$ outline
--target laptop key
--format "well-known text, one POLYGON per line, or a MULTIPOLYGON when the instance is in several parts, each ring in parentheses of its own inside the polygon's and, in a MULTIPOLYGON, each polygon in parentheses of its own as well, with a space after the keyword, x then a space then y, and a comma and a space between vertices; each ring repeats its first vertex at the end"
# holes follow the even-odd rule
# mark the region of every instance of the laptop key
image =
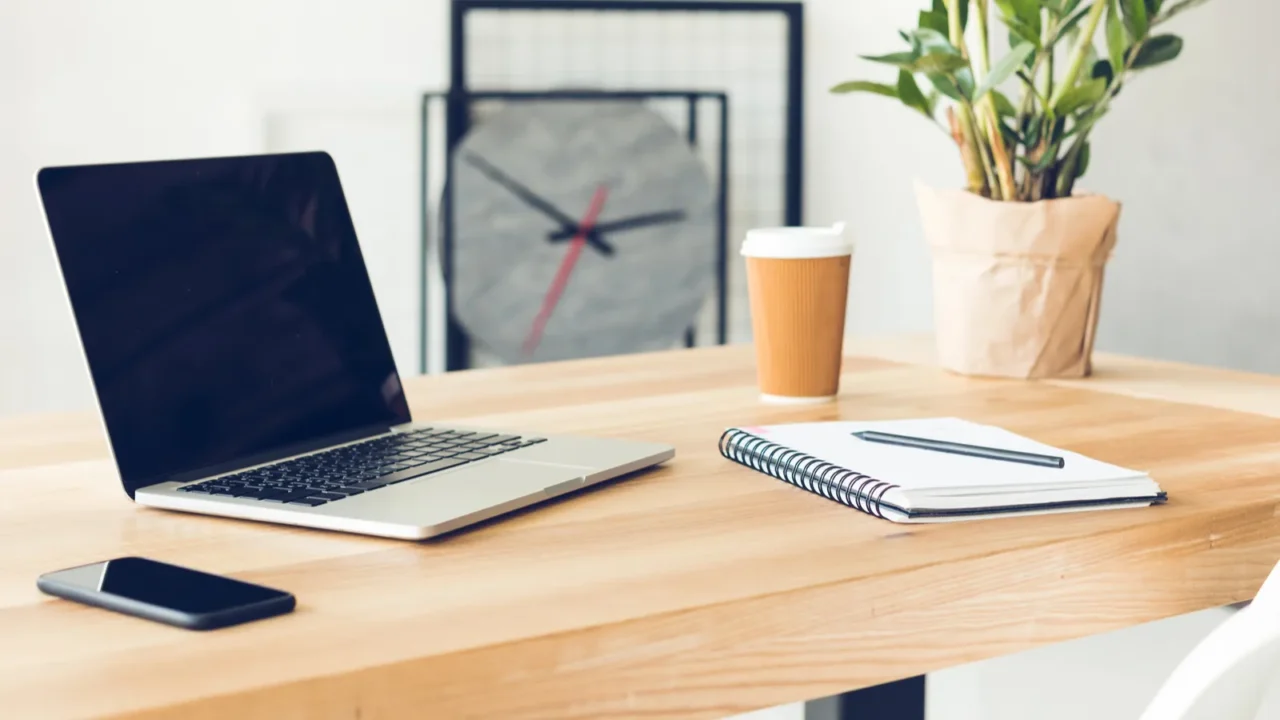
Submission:
POLYGON ((454 459, 459 460, 469 461, 483 459, 488 456, 474 452, 465 452, 457 455, 454 459))
POLYGON ((334 493, 324 491, 317 492, 313 492, 307 497, 310 499, 322 499, 326 501, 330 501, 344 499, 348 496, 344 494, 334 493))
POLYGON ((289 502, 314 495, 314 491, 306 489, 299 489, 293 492, 292 492, 285 496, 284 501, 289 502))
POLYGON ((382 487, 392 483, 387 478, 392 476, 383 477, 351 484, 344 487, 347 487, 367 491, 382 487))
POLYGON ((269 491, 259 496, 258 499, 264 501, 285 503, 308 496, 309 492, 304 489, 299 491, 269 491))
POLYGON ((454 458, 436 461, 382 478, 386 484, 393 484, 417 478, 466 464, 466 461, 454 458))
POLYGON ((351 486, 342 486, 344 487, 330 488, 327 492, 340 493, 349 496, 362 493, 367 491, 367 488, 359 488, 351 486))

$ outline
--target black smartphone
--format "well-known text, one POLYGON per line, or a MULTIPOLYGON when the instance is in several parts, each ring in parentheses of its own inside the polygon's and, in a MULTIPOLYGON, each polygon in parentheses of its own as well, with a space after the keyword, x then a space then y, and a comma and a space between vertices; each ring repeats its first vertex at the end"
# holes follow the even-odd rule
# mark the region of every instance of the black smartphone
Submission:
POLYGON ((190 630, 208 630, 244 623, 291 612, 297 601, 291 593, 140 557, 125 557, 44 574, 38 578, 37 587, 46 594, 190 630))

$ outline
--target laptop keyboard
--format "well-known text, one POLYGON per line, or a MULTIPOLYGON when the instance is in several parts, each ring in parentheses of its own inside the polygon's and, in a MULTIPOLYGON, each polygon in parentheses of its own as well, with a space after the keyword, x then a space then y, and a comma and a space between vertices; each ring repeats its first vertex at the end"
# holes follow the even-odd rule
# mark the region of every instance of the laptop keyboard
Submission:
POLYGON ((254 499, 267 502, 317 506, 540 443, 546 439, 453 430, 418 429, 340 447, 267 466, 215 478, 179 488, 183 492, 254 499))

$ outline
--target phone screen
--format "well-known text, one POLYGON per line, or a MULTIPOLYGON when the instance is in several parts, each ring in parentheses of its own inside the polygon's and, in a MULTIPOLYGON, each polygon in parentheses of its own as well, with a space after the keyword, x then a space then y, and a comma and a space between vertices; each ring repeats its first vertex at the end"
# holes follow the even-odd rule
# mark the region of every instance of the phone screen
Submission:
POLYGON ((59 583, 80 588, 85 591, 113 595, 185 613, 200 615, 249 605, 286 596, 282 591, 138 557, 127 557, 65 570, 52 575, 59 583))

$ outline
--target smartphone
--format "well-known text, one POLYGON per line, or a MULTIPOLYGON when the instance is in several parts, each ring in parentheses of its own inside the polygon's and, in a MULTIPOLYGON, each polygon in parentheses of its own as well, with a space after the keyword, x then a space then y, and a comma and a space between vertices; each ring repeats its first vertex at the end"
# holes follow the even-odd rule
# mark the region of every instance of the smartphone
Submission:
POLYGON ((140 557, 125 557, 49 573, 38 577, 37 588, 46 594, 190 630, 209 630, 253 621, 291 612, 297 601, 291 593, 140 557))

